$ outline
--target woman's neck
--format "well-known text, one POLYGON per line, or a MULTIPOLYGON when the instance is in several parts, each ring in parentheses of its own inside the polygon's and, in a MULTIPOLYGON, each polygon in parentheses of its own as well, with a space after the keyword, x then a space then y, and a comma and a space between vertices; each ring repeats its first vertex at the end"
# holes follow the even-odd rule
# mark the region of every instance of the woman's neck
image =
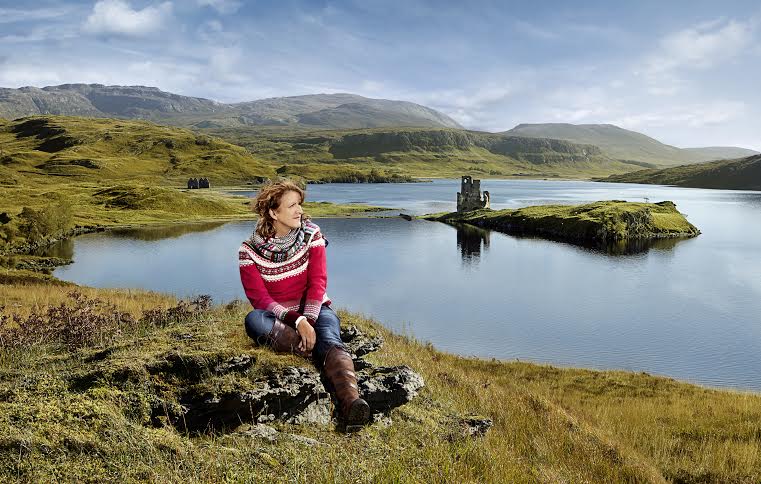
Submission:
POLYGON ((281 238, 287 235, 291 230, 289 227, 277 223, 274 225, 275 231, 275 235, 273 235, 277 238, 281 238))

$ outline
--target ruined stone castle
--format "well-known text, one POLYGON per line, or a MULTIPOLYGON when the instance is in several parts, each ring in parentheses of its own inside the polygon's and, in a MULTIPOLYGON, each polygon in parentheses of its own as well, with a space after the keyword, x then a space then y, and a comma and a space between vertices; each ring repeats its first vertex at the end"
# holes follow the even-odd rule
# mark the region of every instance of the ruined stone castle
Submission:
POLYGON ((474 180, 469 176, 462 176, 461 191, 457 193, 457 212, 463 212, 475 210, 483 208, 490 208, 490 196, 488 191, 483 191, 483 197, 482 199, 480 188, 480 180, 474 180))

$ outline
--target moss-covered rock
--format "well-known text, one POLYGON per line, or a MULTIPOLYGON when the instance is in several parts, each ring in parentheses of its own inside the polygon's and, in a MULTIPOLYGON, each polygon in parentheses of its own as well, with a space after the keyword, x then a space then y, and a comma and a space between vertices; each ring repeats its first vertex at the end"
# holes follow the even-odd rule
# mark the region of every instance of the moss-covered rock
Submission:
POLYGON ((553 205, 533 206, 517 209, 494 210, 484 209, 469 212, 438 214, 423 218, 454 224, 461 223, 468 224, 512 234, 525 235, 533 235, 585 245, 605 245, 623 242, 640 242, 654 239, 692 237, 699 235, 700 231, 679 212, 673 202, 643 203, 614 200, 602 201, 576 206, 553 205))

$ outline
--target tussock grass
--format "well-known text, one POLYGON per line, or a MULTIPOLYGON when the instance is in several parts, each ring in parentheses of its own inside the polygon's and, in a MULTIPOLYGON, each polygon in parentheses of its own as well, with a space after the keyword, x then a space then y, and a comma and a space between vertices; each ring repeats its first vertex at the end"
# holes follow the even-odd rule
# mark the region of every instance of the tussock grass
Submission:
MULTIPOLYGON (((281 366, 311 364, 294 356, 281 356, 251 344, 241 326, 248 304, 232 303, 146 332, 126 333, 109 345, 71 350, 55 345, 44 345, 0 358, 0 480, 69 481, 138 480, 169 482, 251 481, 256 482, 653 482, 757 482, 761 477, 761 395, 707 389, 641 373, 556 368, 535 364, 457 357, 403 336, 392 334, 377 322, 341 311, 342 325, 357 325, 368 333, 383 335, 387 344, 367 359, 380 365, 407 364, 424 377, 426 386, 416 400, 391 412, 391 424, 380 422, 350 436, 335 432, 332 426, 273 424, 280 432, 274 442, 237 432, 189 436, 170 426, 150 425, 150 381, 141 376, 147 367, 163 360, 171 352, 199 369, 232 355, 248 354, 257 364, 237 380, 203 376, 197 383, 220 390, 281 366), (460 417, 473 414, 492 418, 495 426, 483 437, 463 437, 460 417), (313 438, 320 443, 313 448, 295 439, 293 435, 313 438), (118 383, 126 370, 135 377, 133 384, 118 383)), ((124 310, 140 311, 152 305, 168 307, 177 302, 153 293, 78 289, 111 302, 124 310)), ((66 297, 66 288, 50 289, 0 286, 1 291, 17 300, 15 308, 55 303, 66 297)), ((242 431, 252 422, 241 422, 242 431)))
POLYGON ((89 299, 102 299, 107 301, 118 310, 138 317, 146 310, 159 307, 166 308, 170 307, 176 303, 176 298, 165 294, 133 289, 99 289, 65 283, 64 285, 52 285, 45 282, 36 281, 25 284, 13 283, 5 283, 0 286, 4 308, 0 313, 8 315, 15 314, 25 317, 34 312, 41 312, 48 306, 58 306, 62 304, 71 302, 70 295, 74 289, 89 299))

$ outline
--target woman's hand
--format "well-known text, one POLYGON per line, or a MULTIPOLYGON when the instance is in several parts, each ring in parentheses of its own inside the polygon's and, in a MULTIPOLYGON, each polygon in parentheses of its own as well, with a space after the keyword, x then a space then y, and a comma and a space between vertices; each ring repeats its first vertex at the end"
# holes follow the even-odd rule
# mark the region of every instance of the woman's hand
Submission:
POLYGON ((304 318, 299 324, 297 330, 298 333, 301 338, 301 340, 298 346, 299 351, 306 353, 311 352, 315 344, 316 340, 316 334, 312 326, 304 318))

